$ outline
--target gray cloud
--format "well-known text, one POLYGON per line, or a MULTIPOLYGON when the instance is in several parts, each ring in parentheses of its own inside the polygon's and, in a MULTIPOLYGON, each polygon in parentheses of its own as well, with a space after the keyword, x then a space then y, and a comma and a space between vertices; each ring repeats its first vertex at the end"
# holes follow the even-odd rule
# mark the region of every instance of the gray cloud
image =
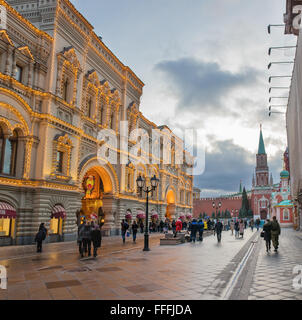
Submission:
MULTIPOLYGON (((214 151, 210 152, 206 152, 206 165, 204 174, 199 176, 194 176, 194 185, 199 188, 206 190, 206 193, 202 193, 202 196, 217 196, 217 190, 219 190, 221 194, 226 194, 238 192, 239 188, 240 180, 247 189, 251 189, 252 177, 256 164, 256 155, 239 146, 234 144, 232 140, 216 141, 213 136, 209 136, 210 141, 214 151)), ((283 153, 280 149, 273 157, 269 157, 268 161, 269 169, 273 174, 274 182, 279 182, 279 173, 282 168, 281 158, 283 153)))
POLYGON ((163 72, 169 82, 168 86, 173 94, 178 100, 178 109, 194 112, 196 111, 203 112, 221 112, 225 111, 225 105, 223 98, 233 89, 243 86, 251 85, 257 82, 258 71, 251 69, 247 69, 239 73, 232 73, 228 71, 222 70, 218 64, 211 62, 209 63, 191 58, 180 58, 182 59, 171 61, 163 61, 155 65, 155 70, 163 72))

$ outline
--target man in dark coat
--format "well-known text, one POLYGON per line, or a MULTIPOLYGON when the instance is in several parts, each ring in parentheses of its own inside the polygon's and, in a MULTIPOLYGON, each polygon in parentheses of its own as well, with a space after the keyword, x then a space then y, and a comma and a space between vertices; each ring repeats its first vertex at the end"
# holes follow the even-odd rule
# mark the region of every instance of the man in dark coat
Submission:
POLYGON ((132 225, 132 229, 133 241, 135 244, 136 240, 137 233, 138 227, 138 225, 134 219, 134 221, 132 225))
POLYGON ((221 236, 223 228, 223 224, 219 220, 218 218, 217 221, 215 225, 215 231, 217 235, 218 242, 221 242, 221 236))
POLYGON ((189 229, 191 232, 190 242, 191 241, 193 241, 195 244, 196 239, 196 235, 199 227, 198 228, 198 224, 196 220, 197 219, 193 219, 193 221, 190 226, 189 229))
POLYGON ((83 250, 85 253, 88 252, 88 256, 91 256, 91 227, 90 223, 86 223, 84 227, 80 232, 80 236, 82 237, 83 245, 83 249, 81 253, 81 257, 83 257, 83 250))
POLYGON ((204 223, 202 219, 201 218, 198 222, 199 239, 199 241, 201 241, 202 243, 203 239, 204 225, 204 223))
POLYGON ((271 223, 272 227, 271 232, 271 236, 273 244, 273 245, 275 249, 274 251, 277 252, 279 244, 279 235, 281 234, 281 230, 280 225, 277 220, 275 216, 274 215, 273 220, 271 223))
POLYGON ((91 238, 93 245, 93 255, 95 259, 97 255, 97 249, 101 247, 101 242, 102 238, 101 231, 98 225, 95 225, 92 230, 91 233, 91 238))
POLYGON ((272 224, 270 220, 268 218, 266 222, 263 226, 264 235, 264 239, 266 242, 266 249, 268 253, 271 249, 271 234, 272 224))
POLYGON ((41 223, 39 227, 39 230, 35 237, 35 242, 37 242, 37 253, 41 253, 42 251, 42 241, 45 240, 47 234, 47 230, 44 225, 44 223, 41 223))
POLYGON ((129 228, 129 224, 123 219, 121 223, 121 230, 123 242, 124 244, 125 242, 127 229, 129 228))
POLYGON ((160 224, 160 231, 162 234, 164 226, 164 223, 161 219, 160 224))

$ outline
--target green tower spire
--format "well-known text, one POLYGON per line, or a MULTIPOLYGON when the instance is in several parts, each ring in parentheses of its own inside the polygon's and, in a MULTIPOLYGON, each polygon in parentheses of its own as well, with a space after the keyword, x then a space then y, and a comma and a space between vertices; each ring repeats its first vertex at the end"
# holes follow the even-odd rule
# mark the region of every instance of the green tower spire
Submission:
POLYGON ((259 141, 258 154, 266 154, 265 149, 263 137, 262 132, 262 125, 260 125, 260 136, 259 141))
POLYGON ((244 192, 242 190, 242 181, 240 179, 240 184, 239 193, 240 193, 244 192))

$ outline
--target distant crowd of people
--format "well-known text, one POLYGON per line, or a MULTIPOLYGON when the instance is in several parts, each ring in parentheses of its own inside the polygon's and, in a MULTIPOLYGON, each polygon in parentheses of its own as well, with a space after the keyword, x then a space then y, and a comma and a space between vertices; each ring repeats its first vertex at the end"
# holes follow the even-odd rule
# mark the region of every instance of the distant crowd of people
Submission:
MULTIPOLYGON (((175 238, 180 231, 186 231, 185 239, 190 242, 203 241, 203 236, 204 230, 211 230, 217 237, 218 242, 221 242, 222 230, 231 231, 231 236, 235 236, 236 239, 243 239, 245 229, 250 228, 253 233, 254 227, 258 232, 262 224, 260 219, 249 219, 230 219, 226 220, 212 219, 194 219, 190 222, 184 221, 180 219, 170 221, 169 219, 158 221, 151 221, 149 224, 149 232, 152 233, 154 232, 167 233, 171 230, 175 238)), ((101 230, 102 224, 100 225, 93 221, 87 221, 84 219, 83 223, 78 226, 78 240, 79 252, 81 257, 87 256, 91 257, 91 250, 93 244, 93 257, 97 257, 97 251, 101 246, 102 237, 101 230)), ((266 243, 266 251, 271 252, 271 241, 273 244, 276 253, 279 246, 279 237, 281 233, 280 225, 275 217, 271 220, 267 219, 263 226, 261 234, 266 243)), ((132 234, 133 243, 137 242, 136 241, 138 230, 143 234, 145 225, 141 222, 133 221, 131 227, 125 218, 121 223, 121 233, 124 244, 127 238, 132 234)), ((37 245, 37 252, 42 252, 42 242, 46 239, 47 233, 44 223, 41 223, 35 238, 37 245)))

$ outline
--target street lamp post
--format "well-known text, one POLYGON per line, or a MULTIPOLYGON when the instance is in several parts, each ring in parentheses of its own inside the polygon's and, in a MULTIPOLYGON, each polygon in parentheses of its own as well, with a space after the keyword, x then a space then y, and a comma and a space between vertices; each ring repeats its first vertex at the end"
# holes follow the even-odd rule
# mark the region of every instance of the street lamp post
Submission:
POLYGON ((137 181, 137 186, 140 192, 144 191, 146 194, 146 222, 145 226, 144 243, 144 247, 143 251, 150 251, 149 245, 149 241, 148 222, 148 209, 149 193, 155 191, 158 185, 159 181, 159 179, 157 179, 155 175, 150 179, 151 181, 151 187, 147 186, 144 190, 145 182, 145 180, 140 176, 137 178, 136 183, 137 181))
POLYGON ((220 201, 219 202, 217 205, 215 201, 213 201, 212 205, 215 210, 216 207, 216 219, 217 217, 217 213, 218 209, 220 209, 222 205, 220 201))

